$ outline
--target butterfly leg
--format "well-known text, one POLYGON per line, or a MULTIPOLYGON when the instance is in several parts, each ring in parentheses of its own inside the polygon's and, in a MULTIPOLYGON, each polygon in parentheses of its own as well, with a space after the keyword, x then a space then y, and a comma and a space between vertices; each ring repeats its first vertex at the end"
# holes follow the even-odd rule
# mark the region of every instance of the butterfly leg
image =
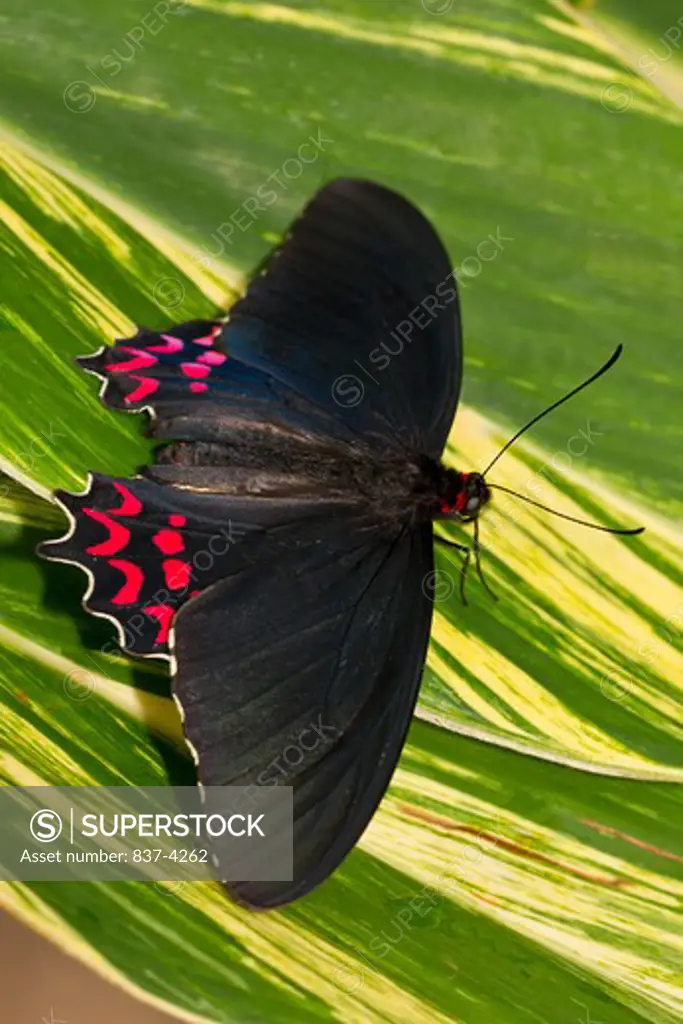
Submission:
POLYGON ((481 549, 479 537, 479 521, 475 518, 474 527, 474 549, 476 569, 480 580, 484 588, 494 601, 498 602, 498 597, 488 584, 483 573, 481 562, 481 549))
POLYGON ((436 537, 437 542, 453 548, 461 552, 464 556, 461 568, 460 593, 463 604, 468 607, 468 603, 465 593, 465 585, 472 552, 468 546, 444 539, 440 537, 436 537))

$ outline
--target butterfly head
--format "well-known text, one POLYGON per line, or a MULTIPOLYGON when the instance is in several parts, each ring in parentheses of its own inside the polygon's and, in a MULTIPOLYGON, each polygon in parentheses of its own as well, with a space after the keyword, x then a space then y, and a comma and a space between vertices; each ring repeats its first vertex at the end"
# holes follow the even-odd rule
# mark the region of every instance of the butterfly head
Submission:
POLYGON ((442 500, 440 509, 441 517, 466 522, 472 522, 478 517, 482 509, 489 501, 491 496, 490 491, 482 474, 478 473, 457 473, 449 471, 448 487, 442 500))

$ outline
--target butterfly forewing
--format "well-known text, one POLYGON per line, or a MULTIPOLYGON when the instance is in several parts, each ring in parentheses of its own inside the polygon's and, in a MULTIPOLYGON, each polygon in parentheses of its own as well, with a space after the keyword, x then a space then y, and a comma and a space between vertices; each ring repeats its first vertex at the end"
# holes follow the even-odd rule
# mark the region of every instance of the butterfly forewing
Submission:
POLYGON ((431 225, 414 206, 393 192, 371 182, 341 179, 330 183, 316 195, 233 308, 224 335, 230 350, 325 408, 335 410, 338 417, 359 434, 401 439, 416 450, 437 458, 441 453, 451 426, 460 389, 462 366, 459 310, 454 277, 446 251, 431 225))

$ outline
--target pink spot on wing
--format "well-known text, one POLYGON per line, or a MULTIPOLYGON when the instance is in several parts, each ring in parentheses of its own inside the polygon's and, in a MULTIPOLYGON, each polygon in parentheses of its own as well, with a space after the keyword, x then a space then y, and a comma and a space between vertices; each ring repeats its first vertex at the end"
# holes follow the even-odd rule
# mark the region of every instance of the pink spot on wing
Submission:
POLYGON ((195 591, 191 591, 189 596, 192 598, 200 594, 202 592, 199 590, 193 590, 195 591))
POLYGON ((125 560, 109 559, 108 564, 113 567, 120 570, 124 575, 125 581, 122 587, 111 600, 112 604, 121 605, 133 604, 137 601, 144 579, 144 573, 139 567, 130 561, 125 560))
POLYGON ((158 549, 165 555, 172 555, 180 553, 184 550, 184 542, 182 536, 174 530, 162 529, 155 534, 153 538, 153 542, 158 549))
POLYGON ((165 559, 162 563, 162 568, 164 573, 166 584, 171 590, 183 590, 189 585, 191 574, 191 565, 179 559, 165 559))
POLYGON ((227 356, 222 353, 212 350, 197 356, 197 362, 207 364, 211 366, 219 366, 227 360, 227 356))
POLYGON ((127 404, 142 400, 157 390, 159 386, 159 381, 152 378, 142 378, 131 374, 131 379, 139 381, 139 387, 125 397, 124 401, 127 404))
POLYGON ((211 372, 210 367, 197 362, 186 362, 180 364, 182 372, 187 376, 193 378, 200 378, 208 376, 211 372))
POLYGON ((92 555, 112 555, 118 553, 128 544, 130 537, 130 530, 121 524, 113 520, 106 514, 96 509, 83 507, 83 513, 107 528, 110 536, 104 541, 85 549, 86 553, 92 555))
POLYGON ((133 358, 122 362, 108 364, 106 368, 110 373, 127 372, 148 368, 154 365, 158 362, 158 357, 152 354, 148 351, 125 346, 121 346, 115 351, 133 354, 133 358))
POLYGON ((136 516, 142 511, 142 502, 123 485, 113 480, 113 485, 123 499, 121 506, 117 508, 108 509, 110 515, 123 516, 136 516))
POLYGON ((222 325, 216 325, 210 332, 208 335, 198 338, 192 339, 193 343, 204 346, 209 347, 213 345, 215 339, 222 329, 222 325))
POLYGON ((167 642, 169 636, 171 623, 174 613, 174 608, 166 604, 160 604, 143 607, 143 611, 148 615, 156 619, 160 627, 157 635, 155 639, 155 644, 163 644, 167 642))
POLYGON ((165 334, 161 334, 161 338, 164 339, 165 345, 148 346, 148 351, 155 352, 162 354, 170 354, 182 351, 184 347, 184 343, 182 340, 170 335, 165 334))
POLYGON ((169 516, 169 525, 178 528, 182 527, 186 525, 186 516, 177 514, 173 514, 169 516))
POLYGON ((192 382, 189 386, 190 391, 194 393, 202 393, 208 391, 208 384, 200 382, 192 382))

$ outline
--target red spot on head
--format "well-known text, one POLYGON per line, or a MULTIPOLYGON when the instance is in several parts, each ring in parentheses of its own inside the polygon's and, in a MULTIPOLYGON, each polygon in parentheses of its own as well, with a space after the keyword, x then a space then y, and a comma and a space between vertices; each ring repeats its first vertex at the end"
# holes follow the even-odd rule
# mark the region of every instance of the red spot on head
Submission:
POLYGON ((462 473, 459 477, 456 491, 451 491, 450 494, 456 500, 451 504, 442 500, 440 506, 440 510, 443 515, 450 515, 462 512, 466 507, 469 496, 468 489, 468 481, 471 474, 466 473, 462 473))
POLYGON ((182 536, 174 530, 162 529, 155 534, 153 538, 153 542, 160 551, 165 555, 174 555, 184 551, 184 542, 182 536))
POLYGON ((179 528, 186 525, 186 516, 177 514, 173 514, 169 516, 169 525, 173 527, 179 528))

